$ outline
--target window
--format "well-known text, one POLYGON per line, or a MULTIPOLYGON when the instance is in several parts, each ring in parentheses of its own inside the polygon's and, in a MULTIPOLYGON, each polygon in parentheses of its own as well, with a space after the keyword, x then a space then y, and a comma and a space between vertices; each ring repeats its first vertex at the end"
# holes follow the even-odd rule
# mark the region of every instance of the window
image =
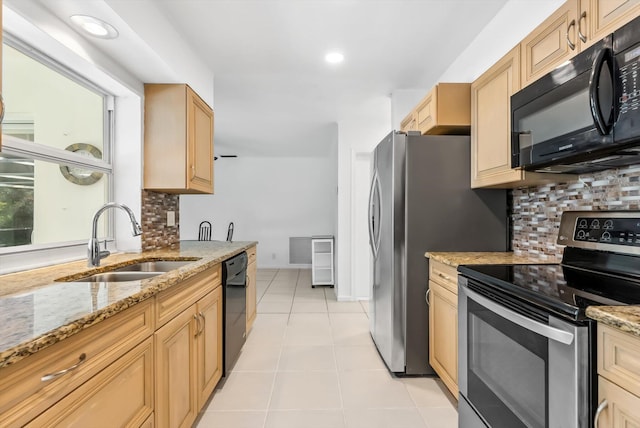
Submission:
MULTIPOLYGON (((111 96, 44 55, 5 34, 3 49, 3 94, 6 111, 2 126, 3 140, 0 155, 0 254, 22 250, 60 246, 86 241, 90 235, 92 218, 97 209, 110 199, 112 169, 110 156, 112 119, 111 96)), ((106 216, 99 228, 99 237, 109 236, 109 222, 106 216)))

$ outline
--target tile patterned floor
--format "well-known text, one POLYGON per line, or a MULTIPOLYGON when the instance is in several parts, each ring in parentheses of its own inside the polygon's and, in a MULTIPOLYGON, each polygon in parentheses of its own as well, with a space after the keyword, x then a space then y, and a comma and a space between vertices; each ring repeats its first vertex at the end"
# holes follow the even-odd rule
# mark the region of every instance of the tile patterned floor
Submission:
POLYGON ((199 428, 457 428, 456 402, 439 380, 432 378, 396 378, 388 372, 376 351, 368 331, 367 302, 336 302, 333 289, 323 287, 311 288, 311 270, 263 270, 257 272, 258 316, 237 362, 227 381, 216 392, 197 422, 199 428))

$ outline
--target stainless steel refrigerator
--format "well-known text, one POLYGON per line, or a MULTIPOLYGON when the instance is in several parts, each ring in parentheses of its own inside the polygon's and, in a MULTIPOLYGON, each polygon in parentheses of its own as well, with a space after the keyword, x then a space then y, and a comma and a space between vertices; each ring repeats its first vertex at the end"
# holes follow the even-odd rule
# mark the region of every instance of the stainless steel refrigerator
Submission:
POLYGON ((380 354, 391 372, 410 375, 427 375, 435 373, 429 364, 429 308, 425 299, 428 286, 428 260, 423 255, 428 251, 505 251, 508 247, 508 212, 506 191, 493 189, 471 190, 470 185, 470 141, 468 136, 434 136, 408 135, 394 131, 382 140, 375 149, 373 174, 369 203, 369 225, 370 245, 373 256, 373 280, 370 302, 370 332, 380 354))

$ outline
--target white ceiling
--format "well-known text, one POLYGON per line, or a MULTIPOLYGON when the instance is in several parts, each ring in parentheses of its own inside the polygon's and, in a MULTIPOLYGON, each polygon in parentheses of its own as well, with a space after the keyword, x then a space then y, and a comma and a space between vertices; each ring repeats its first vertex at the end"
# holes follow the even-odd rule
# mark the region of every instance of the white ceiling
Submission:
MULTIPOLYGON (((214 74, 214 109, 216 114, 215 135, 217 154, 237 153, 242 155, 309 156, 326 155, 337 138, 336 123, 350 118, 370 99, 389 95, 394 91, 404 89, 428 89, 508 0, 154 0, 155 4, 214 74), (339 50, 345 54, 345 63, 333 66, 324 62, 324 55, 331 50, 339 50)), ((62 19, 75 9, 86 13, 92 2, 84 0, 39 0, 62 19)), ((124 50, 110 49, 109 54, 131 70, 139 70, 144 61, 132 62, 124 50)), ((133 46, 138 40, 127 40, 127 31, 121 31, 122 37, 117 42, 119 47, 133 46)))

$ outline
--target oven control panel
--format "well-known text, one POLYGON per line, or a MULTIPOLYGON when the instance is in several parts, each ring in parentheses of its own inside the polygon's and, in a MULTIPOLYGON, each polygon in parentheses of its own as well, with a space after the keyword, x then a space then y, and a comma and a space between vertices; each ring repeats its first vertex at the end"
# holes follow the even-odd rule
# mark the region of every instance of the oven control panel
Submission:
POLYGON ((573 240, 580 242, 586 242, 640 247, 640 216, 636 218, 626 218, 594 217, 590 216, 588 217, 577 217, 575 225, 573 240))

